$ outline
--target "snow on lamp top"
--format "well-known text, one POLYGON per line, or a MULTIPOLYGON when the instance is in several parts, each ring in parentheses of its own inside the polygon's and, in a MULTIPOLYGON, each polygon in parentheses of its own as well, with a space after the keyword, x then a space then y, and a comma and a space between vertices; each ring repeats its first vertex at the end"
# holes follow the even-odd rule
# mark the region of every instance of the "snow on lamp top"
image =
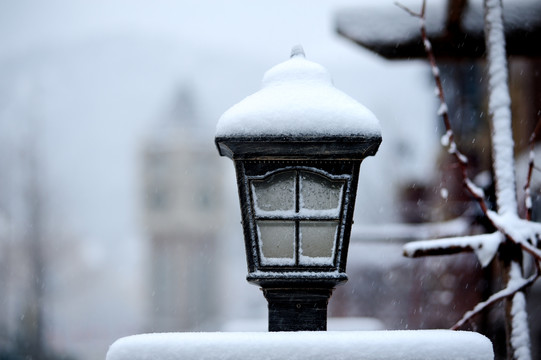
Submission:
POLYGON ((273 67, 265 73, 262 83, 262 89, 246 98, 229 109, 222 115, 217 124, 216 135, 221 137, 254 136, 382 136, 378 120, 372 112, 352 98, 334 87, 329 72, 319 64, 306 60, 301 46, 295 46, 292 50, 290 59, 273 67))

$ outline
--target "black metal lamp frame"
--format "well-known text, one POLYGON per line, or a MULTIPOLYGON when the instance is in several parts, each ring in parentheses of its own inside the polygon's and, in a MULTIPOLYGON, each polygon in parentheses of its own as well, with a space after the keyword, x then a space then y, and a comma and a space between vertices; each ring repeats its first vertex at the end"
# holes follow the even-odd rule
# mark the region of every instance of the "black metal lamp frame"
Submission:
MULTIPOLYGON (((269 305, 269 331, 281 331, 326 330, 328 301, 335 286, 347 281, 346 269, 347 255, 360 166, 363 159, 375 154, 381 142, 381 136, 363 136, 329 137, 313 136, 301 137, 268 136, 264 137, 217 137, 215 141, 220 155, 230 157, 235 162, 248 268, 247 280, 261 287, 269 305), (339 216, 330 218, 294 215, 286 219, 295 222, 295 258, 293 264, 266 264, 261 261, 261 251, 256 222, 262 219, 256 215, 251 189, 251 183, 287 171, 294 172, 298 178, 299 172, 313 173, 343 184, 343 189, 339 216), (303 221, 323 221, 336 221, 338 225, 334 246, 332 262, 324 264, 304 264, 299 261, 299 223, 303 221)), ((295 191, 295 203, 298 203, 298 191, 295 191)))

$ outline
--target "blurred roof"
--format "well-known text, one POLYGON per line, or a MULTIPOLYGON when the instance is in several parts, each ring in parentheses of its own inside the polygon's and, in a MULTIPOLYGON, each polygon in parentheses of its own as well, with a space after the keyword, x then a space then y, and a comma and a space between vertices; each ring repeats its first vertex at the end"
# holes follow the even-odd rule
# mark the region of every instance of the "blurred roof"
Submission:
MULTIPOLYGON (((336 15, 336 31, 341 35, 370 50, 386 58, 391 59, 426 58, 422 43, 419 27, 419 19, 390 2, 381 3, 342 9, 336 15)), ((483 0, 433 0, 426 3, 426 22, 427 32, 435 54, 440 58, 477 58, 483 56, 485 49, 483 30, 483 0)), ((541 57, 541 0, 512 0, 504 2, 504 22, 507 51, 509 55, 541 57)), ((422 1, 403 0, 399 2, 415 12, 420 12, 422 1)))

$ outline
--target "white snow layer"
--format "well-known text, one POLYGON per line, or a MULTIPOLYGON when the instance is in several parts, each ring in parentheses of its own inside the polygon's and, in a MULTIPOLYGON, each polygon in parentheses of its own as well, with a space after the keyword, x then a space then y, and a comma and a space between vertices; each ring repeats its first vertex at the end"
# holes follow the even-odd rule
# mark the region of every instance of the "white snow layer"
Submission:
POLYGON ((340 135, 379 135, 381 132, 378 120, 372 112, 352 98, 334 87, 329 73, 322 65, 306 60, 302 54, 297 55, 267 71, 264 76, 261 90, 249 96, 226 111, 219 119, 216 130, 216 136, 299 135, 327 136, 340 135))
POLYGON ((526 301, 524 292, 519 291, 513 295, 511 312, 512 318, 512 325, 511 344, 515 354, 515 359, 526 360, 531 360, 531 352, 528 319, 528 315, 526 309, 526 301))
MULTIPOLYGON (((526 308, 526 301, 524 292, 518 291, 513 295, 512 300, 511 311, 512 321, 510 342, 514 353, 512 358, 519 360, 531 360, 531 352, 528 322, 528 316, 526 308)), ((517 263, 513 261, 509 273, 510 280, 509 278, 508 288, 519 285, 524 282, 521 266, 517 263)))
POLYGON ((485 25, 489 90, 489 100, 488 109, 491 116, 492 128, 492 137, 493 162, 496 184, 496 193, 498 209, 498 213, 502 214, 509 212, 516 214, 517 210, 514 169, 513 142, 511 124, 511 102, 508 85, 507 59, 506 55, 501 0, 486 0, 485 25))
POLYGON ((236 360, 247 359, 270 360, 315 360, 319 359, 380 360, 388 359, 417 360, 429 359, 434 360, 485 360, 494 359, 491 341, 479 333, 445 330, 408 331, 348 331, 326 332, 279 332, 267 333, 249 332, 227 333, 163 333, 136 335, 119 339, 110 347, 106 360, 171 360, 175 359, 192 360, 236 360))
POLYGON ((491 262, 497 252, 503 237, 501 233, 497 232, 494 233, 469 236, 445 238, 441 239, 409 242, 403 248, 405 256, 413 257, 417 253, 421 253, 430 250, 460 248, 473 250, 482 266, 485 267, 491 262))

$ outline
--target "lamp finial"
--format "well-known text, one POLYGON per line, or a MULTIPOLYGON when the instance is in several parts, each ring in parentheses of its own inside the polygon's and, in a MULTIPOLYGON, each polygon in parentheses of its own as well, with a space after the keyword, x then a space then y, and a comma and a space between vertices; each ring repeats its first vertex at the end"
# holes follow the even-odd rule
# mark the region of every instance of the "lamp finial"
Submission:
POLYGON ((299 44, 292 47, 290 58, 291 58, 299 56, 305 57, 305 54, 302 45, 299 44))

